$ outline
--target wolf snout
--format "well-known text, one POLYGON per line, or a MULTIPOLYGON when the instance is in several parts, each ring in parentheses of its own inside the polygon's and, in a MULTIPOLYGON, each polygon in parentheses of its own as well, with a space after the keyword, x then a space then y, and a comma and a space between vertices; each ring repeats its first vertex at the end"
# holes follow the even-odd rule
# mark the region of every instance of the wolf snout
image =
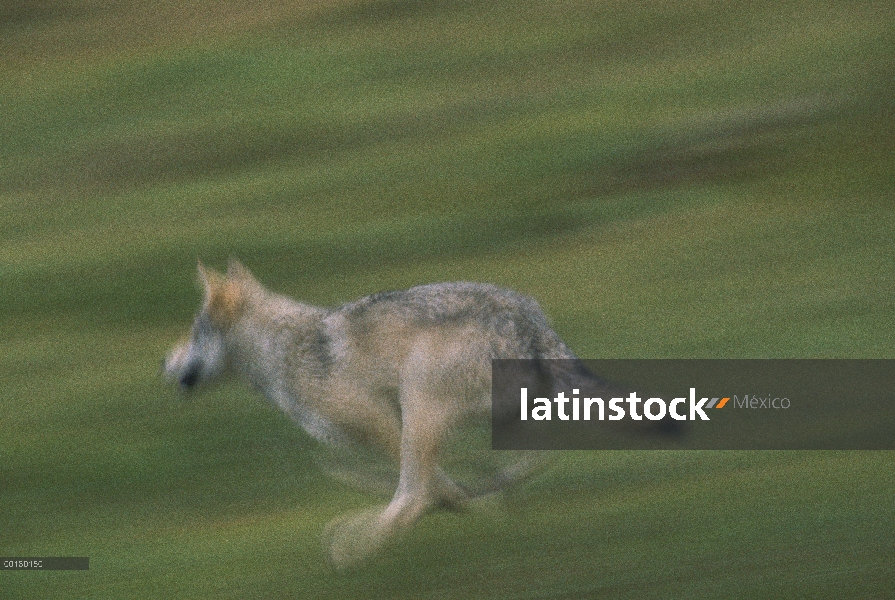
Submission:
POLYGON ((200 369, 195 365, 190 365, 181 375, 179 378, 179 384, 182 389, 189 389, 196 385, 199 379, 200 369))
POLYGON ((195 364, 190 364, 182 365, 172 361, 170 357, 162 360, 162 365, 160 370, 163 377, 168 381, 176 384, 183 390, 189 390, 196 386, 200 379, 201 375, 201 369, 199 365, 195 364))
POLYGON ((182 388, 188 388, 194 386, 198 380, 199 372, 198 368, 189 362, 187 348, 183 346, 178 346, 169 353, 163 360, 161 369, 163 375, 166 380, 177 383, 182 388))

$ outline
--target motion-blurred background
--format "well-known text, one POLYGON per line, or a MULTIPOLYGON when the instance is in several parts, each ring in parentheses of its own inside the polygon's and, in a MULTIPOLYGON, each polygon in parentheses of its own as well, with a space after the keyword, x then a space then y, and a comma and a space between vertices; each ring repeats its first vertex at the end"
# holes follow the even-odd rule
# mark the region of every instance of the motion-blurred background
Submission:
POLYGON ((156 377, 161 356, 186 329, 201 297, 194 285, 196 258, 219 268, 236 255, 270 287, 312 303, 335 304, 380 290, 458 278, 499 283, 537 297, 562 337, 584 358, 799 357, 895 358, 895 4, 882 1, 829 2, 345 0, 269 1, 21 1, 0 3, 0 556, 90 556, 90 572, 3 572, 0 593, 4 597, 638 598, 801 597, 883 597, 893 589, 895 458, 891 452, 609 452, 562 454, 553 469, 508 500, 464 515, 432 514, 394 549, 354 571, 336 574, 327 564, 318 537, 328 519, 375 500, 324 477, 310 456, 313 442, 245 387, 229 384, 185 403, 156 377))

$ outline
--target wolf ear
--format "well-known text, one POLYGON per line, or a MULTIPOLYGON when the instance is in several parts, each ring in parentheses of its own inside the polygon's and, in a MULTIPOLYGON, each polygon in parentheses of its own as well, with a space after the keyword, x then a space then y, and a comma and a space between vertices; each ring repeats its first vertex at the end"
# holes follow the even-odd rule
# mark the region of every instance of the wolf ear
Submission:
POLYGON ((236 259, 231 257, 228 262, 227 275, 228 279, 235 281, 238 281, 243 284, 247 284, 260 285, 251 272, 240 262, 236 259))
POLYGON ((210 296, 214 290, 220 288, 225 278, 220 273, 213 269, 204 266, 200 259, 197 262, 197 281, 204 291, 206 296, 210 296))
POLYGON ((225 327, 233 324, 239 317, 243 310, 246 300, 246 291, 241 281, 229 278, 211 268, 205 267, 199 260, 198 265, 198 277, 200 284, 204 287, 205 296, 203 308, 214 323, 225 327))

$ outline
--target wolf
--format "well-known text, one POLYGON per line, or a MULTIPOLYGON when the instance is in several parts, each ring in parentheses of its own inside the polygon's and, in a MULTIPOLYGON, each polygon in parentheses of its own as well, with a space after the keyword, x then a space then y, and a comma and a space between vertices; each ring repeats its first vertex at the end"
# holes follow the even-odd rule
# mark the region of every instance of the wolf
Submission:
MULTIPOLYGON (((330 445, 358 444, 376 449, 398 465, 398 484, 390 503, 382 509, 338 522, 330 528, 329 556, 338 567, 358 562, 434 507, 461 508, 476 495, 452 479, 439 464, 439 449, 456 426, 466 419, 511 418, 518 401, 492 414, 491 387, 491 360, 503 358, 570 359, 576 356, 553 330, 535 300, 495 285, 465 282, 439 283, 370 295, 332 309, 301 303, 268 290, 238 261, 231 258, 225 275, 198 263, 198 277, 205 296, 188 338, 176 346, 164 361, 164 374, 185 389, 195 388, 229 371, 240 375, 316 439, 330 445)), ((507 485, 525 469, 517 468, 496 476, 494 488, 507 485)), ((543 385, 532 381, 533 389, 543 385)))

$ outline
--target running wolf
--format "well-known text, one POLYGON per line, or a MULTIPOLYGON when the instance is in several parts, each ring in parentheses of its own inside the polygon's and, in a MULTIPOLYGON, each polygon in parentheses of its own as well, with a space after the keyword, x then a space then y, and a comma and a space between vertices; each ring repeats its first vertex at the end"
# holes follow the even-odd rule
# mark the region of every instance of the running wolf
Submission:
MULTIPOLYGON (((398 486, 390 503, 382 509, 331 526, 330 555, 336 565, 344 566, 362 558, 434 507, 460 508, 474 494, 452 480, 439 465, 439 448, 456 425, 468 417, 488 419, 491 415, 491 360, 497 358, 567 359, 576 357, 551 328, 536 301, 512 291, 487 284, 459 282, 424 285, 403 291, 381 292, 332 309, 306 305, 265 289, 239 261, 231 260, 225 275, 198 264, 198 274, 205 296, 188 338, 171 351, 164 364, 165 375, 186 390, 231 370, 241 375, 316 439, 329 444, 359 444, 376 449, 399 465, 398 486)), ((499 481, 508 482, 515 473, 507 472, 499 481)))

